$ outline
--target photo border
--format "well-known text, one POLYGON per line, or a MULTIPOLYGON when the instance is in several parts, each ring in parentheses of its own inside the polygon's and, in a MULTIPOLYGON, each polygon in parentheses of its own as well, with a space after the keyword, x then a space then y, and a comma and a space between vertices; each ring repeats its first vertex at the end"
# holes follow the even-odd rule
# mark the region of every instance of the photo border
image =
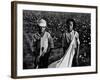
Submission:
POLYGON ((34 2, 19 1, 12 1, 11 4, 11 77, 13 78, 17 78, 15 79, 20 78, 28 78, 35 77, 33 78, 38 77, 45 77, 56 76, 60 76, 73 75, 88 74, 93 74, 98 72, 98 66, 97 68, 98 61, 97 60, 98 60, 97 56, 98 54, 97 53, 98 47, 97 43, 98 45, 98 34, 97 29, 98 31, 98 24, 97 26, 98 22, 98 17, 97 19, 98 13, 98 7, 96 6, 82 5, 67 4, 63 4, 53 3, 48 3, 34 2), (96 67, 96 71, 92 72, 88 72, 76 73, 70 73, 56 74, 44 75, 40 75, 26 76, 17 76, 17 4, 26 4, 31 5, 29 4, 40 5, 44 5, 53 6, 68 7, 72 7, 87 8, 96 9, 96 67))

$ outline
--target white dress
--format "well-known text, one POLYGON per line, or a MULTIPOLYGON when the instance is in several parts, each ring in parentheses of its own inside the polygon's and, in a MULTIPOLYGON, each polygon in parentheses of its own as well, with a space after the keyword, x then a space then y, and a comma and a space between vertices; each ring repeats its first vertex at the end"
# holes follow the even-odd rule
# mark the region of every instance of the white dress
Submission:
POLYGON ((55 68, 53 67, 58 68, 67 67, 71 67, 72 65, 72 61, 75 54, 76 42, 76 33, 75 33, 71 42, 67 50, 66 50, 65 54, 60 60, 56 61, 49 65, 49 68, 55 68))

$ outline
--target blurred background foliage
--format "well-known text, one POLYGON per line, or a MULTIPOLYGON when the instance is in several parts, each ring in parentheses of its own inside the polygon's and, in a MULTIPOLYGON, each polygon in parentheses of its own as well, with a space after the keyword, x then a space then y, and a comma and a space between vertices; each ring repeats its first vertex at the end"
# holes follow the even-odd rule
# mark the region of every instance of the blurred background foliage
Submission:
POLYGON ((63 56, 63 51, 61 47, 62 35, 65 31, 67 29, 66 25, 66 21, 69 17, 70 18, 74 19, 76 23, 76 27, 73 29, 76 30, 79 34, 80 43, 80 48, 79 63, 81 63, 77 66, 87 66, 91 65, 91 14, 87 13, 80 13, 64 12, 59 12, 43 11, 37 11, 27 10, 23 10, 23 69, 27 69, 34 68, 34 57, 35 57, 33 52, 31 51, 33 51, 32 44, 35 44, 32 41, 32 35, 38 31, 37 24, 38 20, 42 18, 44 18, 47 22, 47 26, 48 26, 47 30, 51 35, 53 37, 54 43, 54 47, 56 47, 52 50, 49 60, 49 64, 59 59, 63 56))

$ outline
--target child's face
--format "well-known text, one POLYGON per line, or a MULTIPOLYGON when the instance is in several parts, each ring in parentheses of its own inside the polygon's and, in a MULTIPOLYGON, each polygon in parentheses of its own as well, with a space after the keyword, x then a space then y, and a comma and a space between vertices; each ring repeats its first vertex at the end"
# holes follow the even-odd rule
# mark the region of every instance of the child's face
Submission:
POLYGON ((71 20, 68 25, 69 27, 69 31, 72 31, 73 29, 73 22, 71 20))
POLYGON ((44 32, 46 28, 46 26, 41 26, 41 32, 44 32))

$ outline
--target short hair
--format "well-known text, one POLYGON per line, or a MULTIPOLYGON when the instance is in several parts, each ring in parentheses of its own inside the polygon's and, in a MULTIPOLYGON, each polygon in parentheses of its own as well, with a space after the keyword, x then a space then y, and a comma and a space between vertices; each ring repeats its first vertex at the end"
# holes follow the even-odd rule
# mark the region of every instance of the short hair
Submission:
POLYGON ((66 23, 68 27, 69 23, 69 22, 73 22, 74 29, 76 25, 76 24, 75 20, 70 18, 68 19, 67 19, 66 23))

